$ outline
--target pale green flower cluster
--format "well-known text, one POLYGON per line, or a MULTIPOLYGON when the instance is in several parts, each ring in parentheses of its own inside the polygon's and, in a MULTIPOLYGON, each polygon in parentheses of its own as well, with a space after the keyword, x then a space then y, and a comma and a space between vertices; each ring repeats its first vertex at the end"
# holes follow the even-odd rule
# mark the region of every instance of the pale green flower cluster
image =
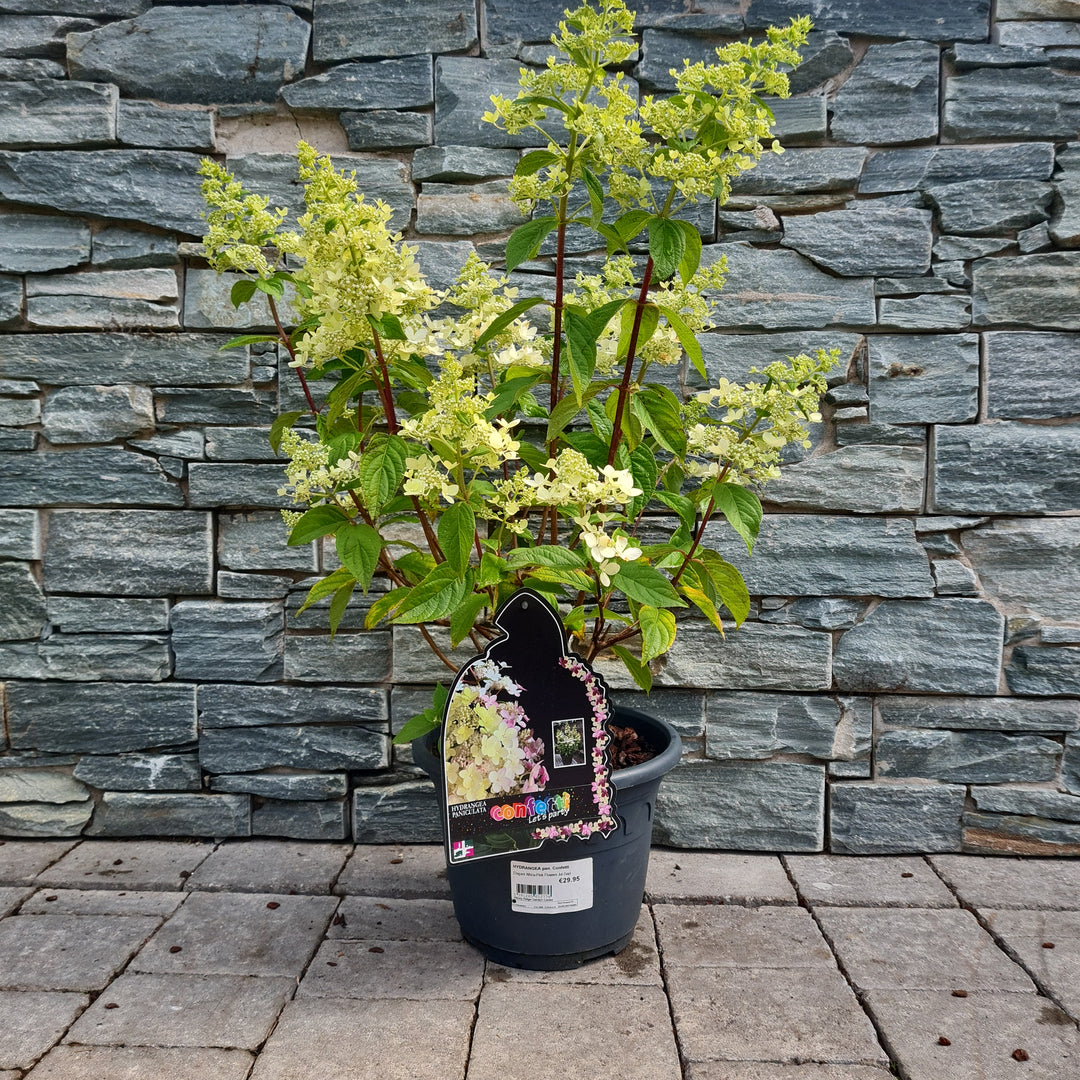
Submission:
POLYGON ((280 449, 289 459, 285 468, 287 484, 277 490, 279 495, 289 497, 294 504, 307 507, 333 501, 336 493, 344 485, 356 480, 359 474, 360 455, 353 451, 334 464, 330 465, 330 448, 323 443, 310 440, 294 429, 283 430, 280 449))
POLYGON ((596 566, 600 583, 606 588, 611 586, 611 576, 617 573, 621 563, 635 561, 643 555, 642 549, 632 544, 630 539, 625 532, 618 531, 610 537, 601 526, 592 523, 587 519, 577 519, 586 553, 596 566))
POLYGON ((274 269, 267 259, 264 248, 274 243, 275 234, 287 215, 287 210, 279 208, 272 211, 268 209, 269 200, 265 197, 250 193, 219 163, 205 159, 198 172, 205 178, 200 189, 209 209, 205 216, 208 230, 204 239, 208 263, 219 272, 232 270, 262 278, 270 277, 274 269))

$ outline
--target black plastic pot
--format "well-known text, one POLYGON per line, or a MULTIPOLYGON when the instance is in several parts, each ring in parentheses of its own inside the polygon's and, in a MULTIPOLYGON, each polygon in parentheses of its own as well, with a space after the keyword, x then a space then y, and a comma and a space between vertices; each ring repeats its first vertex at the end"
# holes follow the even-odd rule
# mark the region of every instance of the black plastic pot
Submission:
MULTIPOLYGON (((562 842, 547 841, 541 848, 446 867, 456 915, 466 939, 491 959, 508 966, 544 970, 572 969, 585 961, 622 950, 629 943, 640 913, 648 867, 654 803, 661 779, 679 761, 682 743, 676 730, 664 720, 633 709, 615 707, 614 723, 635 729, 658 753, 651 761, 612 772, 618 828, 606 838, 599 836, 562 842), (550 914, 517 910, 513 905, 511 863, 556 864, 588 858, 592 860, 592 907, 550 914)), ((445 796, 441 778, 441 763, 435 751, 437 732, 413 743, 414 759, 432 778, 442 800, 445 796)))

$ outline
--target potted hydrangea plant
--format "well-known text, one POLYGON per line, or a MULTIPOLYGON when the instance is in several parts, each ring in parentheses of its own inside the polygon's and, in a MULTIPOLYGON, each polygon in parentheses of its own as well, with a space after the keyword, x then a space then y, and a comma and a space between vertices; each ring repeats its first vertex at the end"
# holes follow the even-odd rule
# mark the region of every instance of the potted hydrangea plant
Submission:
MULTIPOLYGON (((388 228, 391 209, 358 193, 354 179, 303 143, 297 155, 306 205, 295 219, 237 183, 219 163, 203 162, 207 259, 218 271, 239 271, 232 302, 268 301, 277 334, 243 336, 232 344, 275 339, 302 386, 309 410, 281 415, 271 430, 271 444, 288 458, 284 488, 296 508, 284 514, 293 546, 332 536, 341 566, 313 585, 304 606, 328 598, 332 632, 357 588, 366 594, 378 574, 389 586, 370 603, 365 625, 412 624, 451 672, 450 650, 468 641, 480 654, 501 638, 495 614, 516 591, 527 588, 559 610, 566 641, 582 661, 619 661, 644 691, 651 687, 650 663, 673 647, 680 611, 703 617, 722 635, 724 620, 739 626, 750 610, 748 591, 737 569, 702 542, 709 522, 724 518, 752 551, 762 513, 755 489, 777 474, 783 446, 806 439, 834 356, 824 352, 771 364, 743 385, 724 379, 683 401, 656 374, 685 360, 707 377, 697 335, 710 328, 710 295, 723 286, 725 262, 704 259, 698 229, 679 215, 698 201, 725 201, 733 178, 772 149, 772 114, 762 95, 787 96, 786 68, 796 64, 810 24, 806 18, 767 31, 764 41, 723 46, 714 64, 684 64, 671 97, 636 99, 618 68, 634 55, 633 18, 621 0, 603 0, 565 14, 546 68, 523 70, 517 98, 494 97, 485 120, 512 134, 535 132, 538 148, 522 154, 509 190, 526 220, 508 237, 504 268, 494 269, 472 254, 448 292, 428 286, 410 246, 388 228), (567 230, 590 231, 604 256, 595 273, 566 273, 567 230), (507 275, 552 249, 546 287, 534 293, 507 275), (280 311, 287 297, 298 317, 287 329, 280 311)), ((536 734, 523 723, 515 727, 513 760, 479 774, 456 771, 470 743, 465 729, 429 767, 455 769, 451 780, 471 799, 536 782, 544 768, 536 734)), ((678 739, 668 725, 628 711, 622 718, 649 731, 665 770, 678 758, 678 739)), ((439 725, 448 695, 441 687, 430 710, 406 724, 397 741, 420 739, 439 725)), ((549 753, 580 755, 579 730, 551 731, 549 753)), ((610 940, 628 939, 639 903, 645 868, 634 872, 629 926, 610 940)), ((474 679, 499 680, 498 667, 474 670, 474 679)), ((648 815, 638 827, 648 861, 648 815)))

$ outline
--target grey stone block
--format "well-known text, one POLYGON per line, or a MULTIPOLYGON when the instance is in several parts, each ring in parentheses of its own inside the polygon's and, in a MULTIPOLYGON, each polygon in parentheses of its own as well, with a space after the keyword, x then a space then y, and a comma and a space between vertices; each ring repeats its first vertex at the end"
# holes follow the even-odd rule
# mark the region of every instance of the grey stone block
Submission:
POLYGON ((799 0, 752 0, 746 16, 746 28, 753 29, 786 22, 793 16, 809 13, 817 29, 884 37, 921 39, 938 42, 961 40, 983 41, 987 38, 990 7, 989 0, 974 0, 959 7, 945 10, 929 9, 919 0, 900 0, 894 3, 883 0, 852 0, 844 4, 834 4, 827 0, 804 0, 800 6, 799 0))
POLYGON ((240 424, 265 425, 273 421, 277 414, 277 395, 275 391, 264 391, 239 388, 177 388, 157 386, 153 389, 157 421, 163 424, 240 424))
POLYGON ((200 215, 205 208, 199 189, 198 174, 199 155, 169 150, 53 150, 20 152, 0 151, 0 196, 6 200, 73 213, 135 221, 200 237, 205 227, 200 215))
POLYGON ((958 43, 951 51, 954 59, 954 65, 959 72, 982 67, 1015 67, 1044 66, 1050 63, 1050 58, 1043 49, 1031 46, 1013 45, 990 45, 958 43))
POLYGON ((979 594, 979 583, 973 570, 957 559, 932 559, 932 569, 938 596, 975 596, 979 594))
POLYGON ((996 733, 911 730, 907 731, 887 731, 878 736, 876 747, 877 772, 880 776, 934 779, 957 783, 1044 782, 1055 778, 1061 746, 1057 741, 1033 735, 1007 735, 996 733))
POLYGON ((716 759, 763 759, 782 753, 804 754, 823 760, 844 760, 869 759, 872 730, 872 709, 869 699, 850 697, 820 697, 716 691, 708 696, 705 715, 706 757, 716 759))
MULTIPOLYGON (((430 55, 409 55, 402 59, 381 60, 375 63, 353 63, 336 66, 321 74, 284 86, 280 95, 290 108, 303 111, 378 110, 423 108, 433 104, 433 63, 430 55)), ((359 40, 370 41, 372 24, 369 23, 359 40)))
POLYGON ((38 445, 38 433, 33 431, 27 431, 4 429, 0 428, 0 450, 25 452, 36 449, 38 445))
POLYGON ((92 836, 210 836, 217 837, 250 835, 250 797, 245 795, 130 792, 105 791, 86 834, 92 836))
POLYGON ((37 643, 14 643, 0 646, 0 678, 80 681, 113 680, 159 681, 170 674, 171 666, 167 637, 146 635, 63 635, 55 634, 37 643))
POLYGON ((199 791, 202 785, 202 777, 196 754, 167 753, 163 754, 133 754, 112 756, 86 755, 77 764, 74 771, 75 777, 100 790, 123 791, 199 791))
POLYGON ((445 182, 486 180, 513 174, 519 159, 518 152, 511 150, 488 149, 464 145, 439 145, 418 149, 413 155, 411 172, 414 181, 432 181, 445 182))
POLYGON ((1027 788, 979 787, 972 789, 972 795, 977 809, 989 813, 1010 814, 1053 819, 1059 821, 1080 823, 1080 796, 1027 788))
POLYGON ((840 74, 851 64, 854 56, 848 39, 832 31, 813 31, 809 35, 805 46, 800 49, 801 61, 798 66, 788 74, 789 87, 792 94, 801 94, 816 87, 840 74))
POLYGON ((176 678, 203 681, 229 680, 257 682, 269 682, 280 678, 282 670, 283 634, 283 612, 281 603, 227 603, 186 599, 174 605, 171 612, 172 646, 176 659, 176 678))
POLYGON ((67 75, 63 65, 53 60, 41 58, 26 58, 0 57, 0 79, 16 81, 33 81, 50 78, 61 79, 67 75))
POLYGON ((1000 21, 995 28, 995 35, 999 43, 1004 46, 1021 46, 1036 47, 1059 46, 1080 46, 1080 27, 1070 21, 1000 21))
POLYGON ((92 1077, 124 1076, 145 1068, 163 1080, 175 1080, 182 1076, 195 1080, 245 1080, 252 1066, 253 1056, 245 1050, 227 1049, 141 1047, 91 1047, 62 1044, 53 1048, 40 1065, 57 1080, 70 1080, 81 1071, 92 1077))
POLYGON ((89 32, 68 37, 67 61, 72 77, 115 83, 127 97, 145 97, 167 102, 208 104, 274 100, 281 83, 304 68, 309 36, 309 25, 292 10, 274 5, 269 7, 216 6, 198 7, 155 7, 130 21, 115 22, 89 32), (178 41, 184 42, 184 65, 161 64, 161 56, 170 54, 178 41))
POLYGON ((945 236, 940 237, 934 244, 934 255, 939 261, 952 262, 980 258, 985 255, 1001 253, 1011 247, 1014 242, 1006 238, 968 237, 945 236))
POLYGON ((49 442, 55 445, 112 442, 134 436, 154 427, 153 395, 147 388, 129 384, 121 386, 64 387, 48 395, 42 419, 42 430, 49 442))
POLYGON ((27 299, 26 318, 30 326, 50 329, 63 328, 81 329, 92 328, 103 330, 119 329, 128 330, 171 330, 179 328, 179 308, 176 302, 161 304, 148 301, 123 297, 100 297, 92 295, 76 295, 68 297, 57 295, 32 295, 27 299))
POLYGON ((378 683, 387 678, 390 672, 390 635, 383 630, 353 634, 340 634, 332 639, 328 636, 288 635, 285 642, 285 675, 287 679, 301 682, 354 683, 378 683))
POLYGON ((853 143, 871 142, 878 145, 913 142, 936 138, 938 131, 938 77, 940 62, 939 47, 924 40, 869 46, 864 57, 838 91, 832 105, 831 133, 835 140, 853 143))
MULTIPOLYGON (((52 510, 49 545, 45 553, 44 578, 47 590, 55 592, 132 595, 166 593, 186 595, 212 593, 212 523, 208 514, 188 511, 154 511, 132 510, 96 511, 52 510)), ((148 460, 127 453, 138 461, 148 460)))
POLYGON ((961 820, 965 791, 963 785, 899 784, 873 784, 853 782, 835 782, 830 785, 830 851, 841 854, 895 854, 911 852, 958 851, 961 844, 961 820))
POLYGON ((777 856, 746 854, 698 853, 690 857, 684 852, 655 850, 651 852, 646 889, 647 899, 653 904, 715 902, 727 904, 761 905, 793 905, 797 898, 777 856))
POLYGON ((1021 255, 1044 251, 1053 247, 1048 227, 1046 221, 1018 232, 1017 241, 1021 255))
POLYGON ((975 419, 978 408, 980 363, 978 335, 973 334, 951 335, 875 335, 869 339, 867 360, 870 394, 870 417, 873 422, 889 424, 918 423, 958 423, 975 419))
MULTIPOLYGON (((52 57, 57 60, 63 60, 66 33, 92 28, 95 24, 87 19, 69 17, 66 11, 43 13, 43 9, 49 5, 37 4, 24 4, 22 10, 6 15, 4 21, 5 39, 4 46, 0 49, 4 56, 19 57, 52 57)), ((11 11, 11 5, 5 4, 5 12, 11 11)))
POLYGON ((218 554, 220 565, 235 570, 292 570, 313 572, 318 570, 315 548, 313 544, 290 547, 286 545, 288 534, 278 514, 265 513, 219 515, 218 554))
POLYGON ((388 738, 385 731, 357 724, 340 725, 318 724, 308 728, 283 725, 261 728, 218 728, 202 731, 199 747, 200 762, 204 771, 220 774, 282 767, 317 771, 354 770, 372 770, 386 767, 389 762, 388 738))
POLYGON ((27 297, 52 296, 67 298, 88 297, 107 299, 140 300, 155 303, 175 301, 179 295, 177 277, 174 270, 162 268, 146 268, 129 270, 86 270, 31 278, 27 288, 27 297))
MULTIPOLYGON (((871 281, 860 278, 845 279, 831 276, 797 253, 792 251, 756 249, 743 243, 724 244, 721 253, 728 261, 727 285, 714 299, 713 320, 717 327, 784 329, 871 325, 875 322, 874 298, 871 281)), ((721 256, 710 253, 706 257, 710 262, 721 256)))
POLYGON ((831 147, 821 148, 792 149, 782 155, 764 154, 753 170, 739 174, 732 182, 732 195, 805 195, 818 192, 853 191, 857 186, 868 152, 862 147, 831 147))
POLYGON ((723 43, 717 36, 706 37, 689 29, 667 28, 644 28, 642 32, 641 58, 634 70, 634 74, 643 88, 649 91, 664 91, 672 94, 676 88, 676 83, 671 71, 682 71, 684 60, 708 65, 717 63, 716 48, 723 43))
POLYGON ((439 56, 435 62, 435 108, 434 135, 436 143, 443 145, 476 145, 486 148, 502 148, 544 145, 544 135, 528 129, 516 135, 508 134, 481 120, 482 115, 490 110, 490 96, 494 94, 515 98, 519 90, 519 61, 509 59, 484 59, 459 56, 439 56))
POLYGON ((281 464, 205 463, 193 462, 188 468, 188 501, 191 506, 203 508, 222 507, 248 509, 255 507, 280 508, 289 506, 288 499, 277 493, 284 483, 284 474, 281 464))
POLYGON ((931 146, 883 151, 872 154, 868 159, 859 184, 860 194, 874 194, 906 191, 967 182, 976 177, 986 181, 1027 179, 1037 181, 1050 180, 1054 165, 1054 144, 1050 142, 1032 142, 1001 146, 931 146))
POLYGON ((1005 670, 1007 684, 1013 693, 1037 696, 1068 695, 1075 696, 1080 695, 1080 648, 1067 646, 1047 647, 1036 647, 1020 645, 1014 649, 1011 661, 1005 670))
POLYGON ((469 241, 444 242, 432 241, 419 241, 414 245, 417 249, 416 259, 427 282, 434 288, 447 289, 455 282, 469 255, 476 250, 469 241))
POLYGON ((106 754, 193 743, 197 740, 194 688, 173 684, 156 686, 112 683, 79 685, 51 682, 37 683, 9 683, 6 688, 11 746, 16 749, 34 748, 46 751, 106 754))
POLYGON ((1080 505, 1080 475, 1077 449, 1080 445, 1080 426, 1047 427, 1007 422, 995 424, 936 428, 933 464, 933 510, 948 513, 1019 513, 1069 511, 1080 505))
POLYGON ((966 295, 927 295, 904 299, 883 298, 879 302, 879 325, 882 329, 895 330, 959 330, 970 326, 970 301, 966 295))
POLYGON ((28 563, 0 561, 0 637, 0 641, 36 640, 44 629, 46 618, 46 607, 44 595, 28 563))
MULTIPOLYGON (((526 42, 547 42, 550 28, 554 28, 563 17, 564 7, 559 6, 562 0, 540 0, 530 5, 523 5, 513 0, 484 0, 485 30, 484 38, 485 46, 508 46, 526 42)), ((635 26, 639 29, 670 25, 678 27, 682 18, 686 17, 686 7, 676 0, 660 0, 648 3, 631 0, 627 5, 635 14, 635 26)), ((703 24, 694 28, 706 32, 711 31, 737 33, 741 28, 741 20, 736 12, 730 12, 729 6, 712 4, 707 11, 693 17, 703 19, 703 24)))
POLYGON ((791 602, 776 610, 759 614, 759 619, 763 622, 788 623, 792 622, 810 629, 822 629, 826 630, 847 629, 855 625, 861 618, 867 606, 865 601, 821 598, 803 598, 791 602))
POLYGON ((27 1069, 60 1039, 89 1001, 87 994, 56 992, 28 992, 0 991, 0 1068, 27 1069))
POLYGON ((30 397, 10 398, 0 398, 0 426, 22 426, 38 424, 41 418, 41 408, 39 399, 30 397))
POLYGON ((120 226, 108 226, 92 237, 92 260, 95 265, 104 268, 119 269, 149 266, 174 266, 178 260, 176 239, 172 237, 120 226))
POLYGON ((1015 179, 979 179, 927 188, 927 195, 938 209, 942 230, 948 233, 975 235, 997 235, 1048 220, 1053 188, 1051 184, 1015 179))
POLYGON ((117 87, 98 82, 81 82, 52 79, 43 79, 29 82, 0 81, 0 143, 15 148, 91 146, 114 142, 116 138, 117 87))
MULTIPOLYGON (((260 295, 252 302, 237 308, 231 302, 231 290, 240 278, 240 274, 230 273, 219 274, 211 269, 191 268, 186 271, 183 316, 184 327, 191 329, 217 329, 226 328, 237 331, 275 332, 271 313, 264 297, 260 295)), ((285 300, 278 304, 279 315, 286 326, 294 326, 299 319, 287 296, 285 300)))
POLYGON ((80 803, 56 804, 40 803, 6 804, 0 807, 0 836, 27 838, 77 837, 81 835, 93 812, 93 802, 87 801, 80 803))
POLYGON ((1080 737, 1072 734, 1066 738, 1062 770, 1062 783, 1066 790, 1076 794, 1080 794, 1080 737))
POLYGON ((931 215, 928 211, 906 208, 878 207, 871 203, 859 203, 856 209, 806 216, 785 216, 783 246, 793 248, 822 266, 844 276, 921 274, 929 270, 932 244, 931 215))
POLYGON ((679 766, 667 776, 657 797, 653 841, 668 845, 749 850, 819 851, 823 843, 825 772, 822 766, 769 762, 689 762, 679 766))
MULTIPOLYGON (((211 788, 215 791, 246 793, 274 801, 327 800, 346 796, 348 788, 348 777, 342 773, 255 773, 218 776, 212 777, 211 788)), ((276 815, 283 819, 288 815, 282 811, 276 815)))
POLYGON ((506 181, 496 180, 479 185, 465 186, 425 183, 417 200, 416 230, 422 234, 459 235, 470 236, 477 233, 500 232, 514 229, 524 221, 521 211, 509 198, 506 181))
MULTIPOLYGON (((205 432, 205 455, 209 461, 275 461, 282 462, 269 445, 269 428, 217 426, 205 432)), ((282 531, 282 538, 287 535, 282 531)))
POLYGON ((150 101, 118 101, 117 106, 117 141, 129 146, 184 150, 213 150, 215 146, 214 114, 210 110, 169 108, 150 101))
POLYGON ((441 813, 431 781, 423 780, 368 787, 356 787, 352 794, 353 839, 356 844, 411 844, 440 843, 442 838, 441 813))
POLYGON ((90 260, 90 230, 83 222, 64 217, 15 213, 0 214, 0 271, 16 273, 37 273, 71 267, 90 260))
POLYGON ((343 900, 327 934, 329 940, 435 940, 454 941, 461 940, 461 930, 454 915, 452 903, 445 900, 402 900, 347 895, 343 900))
POLYGON ((386 0, 364 0, 359 5, 348 0, 320 0, 313 21, 313 54, 317 63, 360 57, 394 57, 470 50, 478 42, 476 12, 472 6, 459 0, 425 0, 424 5, 391 3, 386 0))
POLYGON ((223 334, 195 334, 47 333, 43 334, 17 334, 0 336, 0 347, 5 359, 5 375, 16 378, 30 378, 56 386, 137 384, 148 385, 231 385, 243 382, 248 376, 250 364, 247 348, 220 351, 229 337, 223 334))
POLYGON ((884 857, 866 856, 855 858, 839 855, 786 855, 783 862, 794 878, 799 892, 815 909, 819 906, 852 907, 858 908, 891 907, 927 909, 957 907, 956 900, 922 857, 884 857))
POLYGON ((0 770, 0 804, 35 802, 57 804, 84 802, 91 797, 87 787, 65 772, 52 769, 17 769, 0 770))
POLYGON ((431 115, 427 113, 381 110, 369 112, 341 112, 338 119, 347 134, 349 150, 391 150, 411 147, 428 146, 433 140, 433 121, 431 115))
POLYGON ((1050 419, 1080 414, 1080 386, 1074 372, 1080 371, 1080 347, 1074 334, 993 331, 985 335, 988 365, 987 413, 989 417, 1003 419, 1050 419))
MULTIPOLYGON (((224 893, 283 893, 328 894, 352 848, 339 844, 312 845, 269 840, 248 840, 242 842, 221 844, 187 881, 186 888, 190 890, 224 893)), ((204 914, 221 913, 221 902, 204 909, 204 914)), ((256 907, 257 918, 261 917, 261 911, 256 907)), ((321 904, 317 910, 325 910, 321 904)))
POLYGON ((885 600, 857 626, 843 634, 835 647, 834 670, 837 687, 848 690, 909 690, 948 693, 996 694, 1000 669, 1004 619, 991 605, 983 601, 952 598, 922 601, 885 600))
POLYGON ((918 512, 922 508, 926 453, 924 449, 909 445, 874 445, 858 444, 846 446, 785 467, 780 478, 770 482, 765 498, 768 503, 784 509, 837 510, 860 513, 918 512))
POLYGON ((356 847, 334 887, 335 894, 349 896, 371 896, 401 899, 450 899, 450 894, 446 879, 446 861, 441 839, 428 844, 412 845, 392 845, 372 844, 356 847))
POLYGON ((168 629, 168 602, 163 599, 124 599, 93 597, 54 596, 47 600, 48 617, 53 629, 65 633, 128 633, 164 631, 168 629))
POLYGON ((38 560, 41 556, 41 532, 38 512, 33 510, 15 510, 5 509, 0 511, 0 558, 9 559, 38 560))
POLYGON ((947 79, 943 107, 942 135, 950 139, 1010 138, 1029 139, 1075 138, 1080 107, 1080 90, 1070 77, 1045 67, 1018 68, 982 68, 960 74, 947 79))
POLYGON ((704 382, 692 367, 686 373, 687 384, 696 388, 715 384, 721 376, 732 381, 744 382, 750 380, 752 368, 763 369, 770 363, 806 352, 812 354, 819 348, 829 349, 836 348, 841 352, 836 372, 847 372, 852 359, 864 340, 862 335, 832 330, 822 331, 803 330, 794 332, 701 334, 700 339, 708 379, 704 382))
POLYGON ((279 724, 304 726, 348 721, 366 723, 384 721, 389 717, 386 690, 355 687, 282 686, 246 686, 203 684, 198 689, 199 724, 204 729, 245 726, 262 727, 279 724))

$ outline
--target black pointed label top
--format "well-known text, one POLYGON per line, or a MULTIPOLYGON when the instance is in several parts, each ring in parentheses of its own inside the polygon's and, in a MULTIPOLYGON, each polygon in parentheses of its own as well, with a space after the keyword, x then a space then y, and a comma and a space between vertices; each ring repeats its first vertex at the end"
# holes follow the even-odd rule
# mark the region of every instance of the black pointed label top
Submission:
POLYGON ((611 708, 604 680, 569 649, 559 615, 543 597, 529 589, 520 589, 498 610, 493 623, 503 634, 458 671, 444 709, 442 749, 446 795, 446 835, 450 862, 458 863, 539 847, 543 842, 609 833, 616 825, 607 748, 611 708))

